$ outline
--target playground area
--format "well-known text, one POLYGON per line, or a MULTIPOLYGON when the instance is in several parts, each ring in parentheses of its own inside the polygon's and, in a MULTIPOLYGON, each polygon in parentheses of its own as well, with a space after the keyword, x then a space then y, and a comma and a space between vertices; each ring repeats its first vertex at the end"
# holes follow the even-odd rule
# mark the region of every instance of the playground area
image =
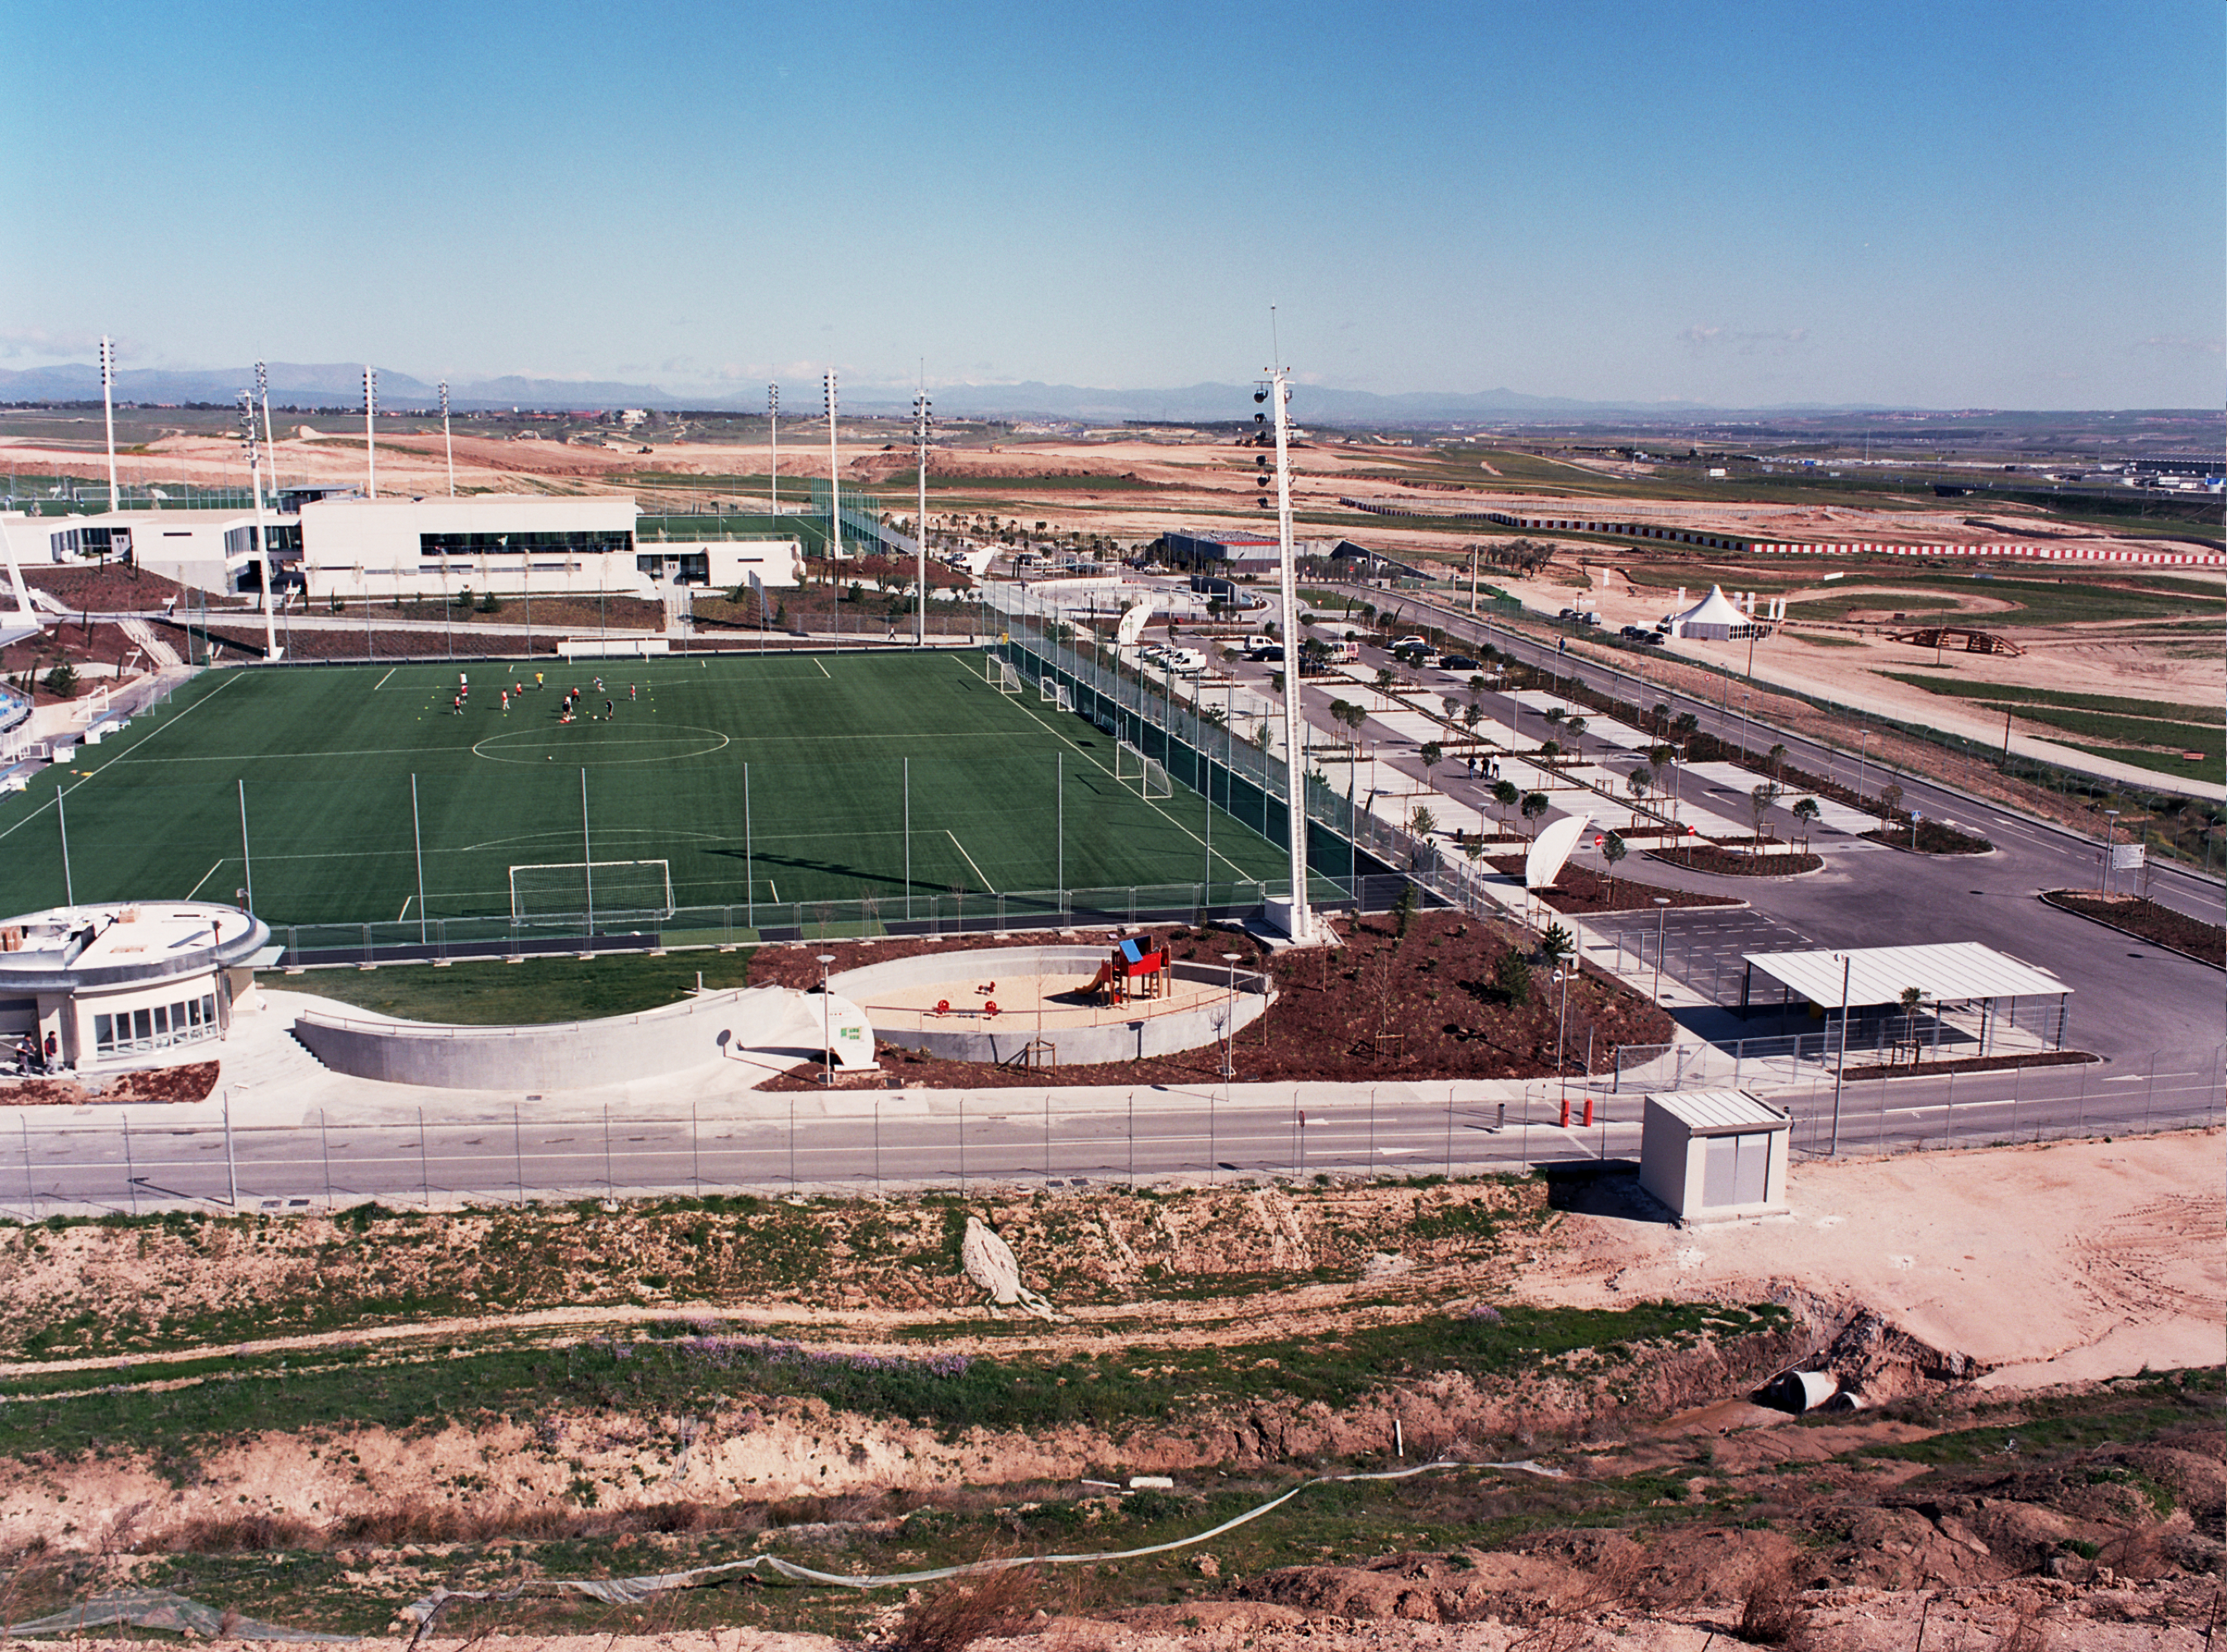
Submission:
POLYGON ((1258 1018, 1270 1001, 1268 980, 1254 969, 1220 961, 1175 962, 1167 950, 1147 941, 1124 941, 1105 947, 1077 946, 989 948, 922 955, 859 968, 831 979, 831 989, 860 1007, 878 1040, 955 1059, 1037 1065, 1075 1064, 1174 1053, 1209 1044, 1258 1018))

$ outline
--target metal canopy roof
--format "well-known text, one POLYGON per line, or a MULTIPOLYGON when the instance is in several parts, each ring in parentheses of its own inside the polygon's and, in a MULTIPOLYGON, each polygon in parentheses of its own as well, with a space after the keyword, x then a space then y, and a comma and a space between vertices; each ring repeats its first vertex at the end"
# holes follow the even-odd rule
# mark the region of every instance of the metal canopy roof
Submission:
POLYGON ((1829 1008, 1842 1003, 1844 960, 1847 964, 1847 1003, 1854 1008, 1897 1004, 1906 987, 1918 987, 1930 1003, 1952 1003, 2031 996, 2060 996, 2073 991, 2057 978, 1975 941, 1928 945, 1745 954, 1749 965, 1808 1000, 1829 1008))
POLYGON ((1651 1094, 1646 1099, 1696 1133, 1790 1129, 1790 1117, 1739 1089, 1651 1094))

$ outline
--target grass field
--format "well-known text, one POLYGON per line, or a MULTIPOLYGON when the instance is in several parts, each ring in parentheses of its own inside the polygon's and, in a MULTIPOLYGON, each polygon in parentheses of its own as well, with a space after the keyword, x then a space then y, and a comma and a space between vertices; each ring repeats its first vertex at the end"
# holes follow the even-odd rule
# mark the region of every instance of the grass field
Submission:
MULTIPOLYGON (((500 709, 498 690, 520 667, 474 663, 468 711, 450 712, 457 671, 449 665, 226 670, 201 674, 163 707, 0 804, 0 912, 34 910, 64 899, 55 786, 62 781, 71 869, 78 900, 230 898, 243 885, 242 791, 256 911, 275 924, 391 922, 419 915, 412 778, 423 844, 424 912, 434 918, 509 915, 513 864, 667 860, 676 905, 689 906, 782 903, 877 899, 884 920, 903 916, 908 840, 914 896, 1197 883, 1207 870, 1206 804, 1190 791, 1150 803, 1114 778, 1114 742, 1077 717, 986 686, 980 654, 843 656, 595 662, 547 671, 549 686, 500 709), (600 715, 599 670, 616 705, 611 720, 558 721, 562 688, 577 684, 600 715)), ((1211 835, 1215 881, 1275 877, 1283 859, 1258 833, 1217 809, 1211 835)), ((624 906, 636 874, 599 869, 600 911, 624 906)))

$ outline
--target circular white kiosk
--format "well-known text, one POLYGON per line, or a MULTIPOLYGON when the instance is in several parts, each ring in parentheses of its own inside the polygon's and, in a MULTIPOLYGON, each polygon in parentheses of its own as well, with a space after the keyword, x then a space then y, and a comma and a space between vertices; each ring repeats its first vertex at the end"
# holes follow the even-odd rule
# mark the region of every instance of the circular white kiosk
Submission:
POLYGON ((253 989, 253 961, 271 943, 268 925, 247 912, 213 903, 168 902, 78 905, 0 920, 0 1052, 14 1048, 27 1033, 54 1053, 48 1066, 86 1071, 156 1066, 207 1057, 206 1046, 225 1037, 235 1007, 246 1004, 253 989))

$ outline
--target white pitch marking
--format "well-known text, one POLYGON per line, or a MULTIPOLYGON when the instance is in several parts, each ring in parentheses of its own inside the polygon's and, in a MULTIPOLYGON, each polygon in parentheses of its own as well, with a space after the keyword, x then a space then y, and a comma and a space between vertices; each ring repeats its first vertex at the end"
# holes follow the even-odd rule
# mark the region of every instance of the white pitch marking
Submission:
POLYGON ((769 877, 769 887, 774 901, 777 905, 780 902, 776 883, 772 879, 769 877))
POLYGON ((391 678, 399 670, 399 667, 392 668, 380 679, 379 682, 374 685, 373 692, 379 692, 391 678))
POLYGON ((953 832, 947 828, 947 835, 969 866, 984 886, 986 892, 993 894, 998 893, 976 864, 953 832))
POLYGON ((406 918, 407 909, 415 897, 414 893, 406 896, 400 910, 398 914, 398 922, 406 918))
POLYGON ((224 863, 220 857, 195 884, 184 899, 190 901, 214 874, 224 863))
POLYGON ((814 659, 814 663, 819 667, 824 678, 832 680, 832 674, 826 672, 824 663, 814 659))

